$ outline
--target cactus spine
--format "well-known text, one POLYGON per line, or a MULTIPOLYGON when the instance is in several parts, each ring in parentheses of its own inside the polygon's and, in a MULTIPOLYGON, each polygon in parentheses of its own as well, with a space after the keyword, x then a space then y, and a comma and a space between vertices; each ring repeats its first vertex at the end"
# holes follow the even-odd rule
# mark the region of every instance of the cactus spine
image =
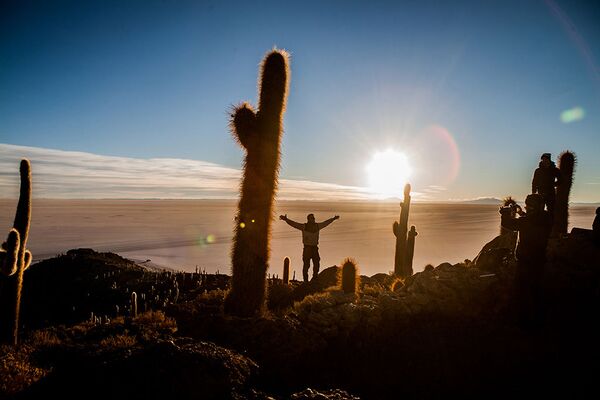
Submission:
POLYGON ((405 268, 409 276, 413 274, 413 259, 414 255, 415 239, 418 234, 416 231, 414 224, 408 233, 406 252, 405 268))
POLYGON ((136 292, 132 292, 131 297, 131 316, 132 318, 136 318, 137 316, 137 296, 136 292))
POLYGON ((9 330, 2 326, 2 339, 7 341, 9 334, 15 346, 18 342, 18 333, 20 309, 21 295, 24 271, 30 266, 32 259, 32 255, 30 251, 26 249, 31 217, 31 168, 29 160, 23 159, 20 164, 20 194, 14 221, 13 226, 0 250, 0 268, 3 275, 7 276, 16 275, 16 280, 12 288, 13 282, 6 280, 2 286, 7 287, 14 292, 14 308, 9 312, 10 318, 5 323, 11 321, 12 325, 9 330))
POLYGON ((560 172, 560 180, 556 190, 556 196, 553 227, 552 234, 556 236, 567 233, 568 228, 569 206, 569 199, 570 191, 572 186, 575 167, 576 157, 574 153, 567 150, 559 156, 558 165, 560 172))
POLYGON ((285 257, 284 261, 283 274, 283 283, 286 285, 290 284, 289 283, 289 275, 290 261, 289 257, 285 257))
POLYGON ((238 207, 232 253, 232 272, 231 289, 225 301, 225 311, 230 314, 243 317, 260 314, 264 311, 266 292, 266 272, 268 268, 269 246, 273 199, 276 191, 280 152, 280 144, 283 130, 282 121, 285 110, 289 78, 289 66, 287 52, 273 49, 264 59, 261 68, 259 109, 255 112, 247 102, 235 108, 231 118, 230 127, 238 142, 246 151, 243 180, 241 187, 241 196, 238 207))
POLYGON ((407 234, 408 219, 410 206, 411 197, 410 194, 411 188, 410 184, 406 184, 404 188, 404 197, 403 202, 399 205, 401 206, 400 221, 393 224, 393 231, 396 238, 394 272, 397 276, 404 277, 408 277, 413 273, 406 268, 406 256, 407 234))
POLYGON ((357 293, 360 279, 358 275, 358 268, 355 261, 349 258, 344 260, 342 268, 342 278, 341 283, 342 291, 347 294, 352 293, 357 293))

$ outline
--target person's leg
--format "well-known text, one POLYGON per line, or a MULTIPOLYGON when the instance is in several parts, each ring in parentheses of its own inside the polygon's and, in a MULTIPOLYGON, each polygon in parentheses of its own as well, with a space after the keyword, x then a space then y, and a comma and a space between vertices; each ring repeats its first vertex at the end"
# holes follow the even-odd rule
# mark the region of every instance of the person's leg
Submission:
POLYGON ((555 195, 554 193, 549 193, 544 195, 544 199, 546 206, 547 210, 552 218, 553 217, 554 217, 555 195))
POLYGON ((302 256, 303 262, 303 278, 304 282, 308 282, 308 272, 310 268, 310 263, 311 255, 309 250, 310 250, 306 245, 303 250, 303 258, 302 256))
POLYGON ((320 256, 318 251, 318 247, 315 246, 313 250, 312 258, 313 262, 313 279, 318 275, 320 268, 320 256))

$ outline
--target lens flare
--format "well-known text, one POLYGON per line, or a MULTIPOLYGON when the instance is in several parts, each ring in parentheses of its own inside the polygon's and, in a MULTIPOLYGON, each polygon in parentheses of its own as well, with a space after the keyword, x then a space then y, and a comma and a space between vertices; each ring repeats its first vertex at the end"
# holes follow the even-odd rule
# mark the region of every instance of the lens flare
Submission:
POLYGON ((575 122, 581 120, 585 117, 585 111, 583 108, 579 107, 576 107, 566 110, 561 113, 560 118, 563 123, 568 123, 575 122))
POLYGON ((459 174, 461 166, 461 157, 458 145, 452 134, 445 127, 438 125, 429 125, 418 133, 416 138, 411 147, 411 153, 414 158, 415 171, 415 175, 411 180, 412 188, 446 188, 456 180, 459 174))

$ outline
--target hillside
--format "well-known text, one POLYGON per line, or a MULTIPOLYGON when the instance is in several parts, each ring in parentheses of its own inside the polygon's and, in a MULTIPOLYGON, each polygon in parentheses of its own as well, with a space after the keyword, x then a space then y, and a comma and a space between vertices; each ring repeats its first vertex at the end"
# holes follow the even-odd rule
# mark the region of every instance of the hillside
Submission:
POLYGON ((80 250, 32 266, 26 277, 27 287, 24 300, 25 344, 17 350, 3 348, 2 375, 11 377, 1 390, 18 398, 77 394, 92 386, 100 397, 137 397, 218 398, 373 399, 451 395, 483 396, 566 394, 572 396, 595 393, 594 370, 584 365, 600 356, 596 318, 600 304, 600 250, 583 234, 573 234, 550 242, 544 287, 546 310, 544 324, 527 330, 515 323, 512 285, 516 264, 509 252, 492 242, 475 261, 452 265, 445 263, 410 277, 402 284, 385 274, 362 278, 360 294, 345 294, 336 288, 338 267, 326 268, 310 286, 296 282, 288 286, 275 279, 269 282, 271 312, 260 318, 235 318, 222 314, 222 300, 229 282, 226 275, 155 273, 112 254, 80 250), (146 313, 132 319, 127 310, 118 316, 110 314, 115 304, 126 310, 132 290, 149 295, 156 292, 160 301, 146 301, 146 313), (111 318, 88 322, 90 312, 111 318), (180 288, 177 299, 173 298, 174 287, 180 288))

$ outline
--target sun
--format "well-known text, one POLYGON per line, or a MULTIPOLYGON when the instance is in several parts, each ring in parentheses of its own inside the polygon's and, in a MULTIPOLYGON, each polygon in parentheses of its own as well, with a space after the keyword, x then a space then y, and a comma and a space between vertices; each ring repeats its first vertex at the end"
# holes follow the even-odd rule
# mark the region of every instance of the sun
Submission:
POLYGON ((375 153, 366 168, 368 176, 369 188, 374 195, 379 198, 398 197, 402 196, 404 187, 412 172, 407 158, 405 154, 392 149, 388 149, 384 151, 375 153))

